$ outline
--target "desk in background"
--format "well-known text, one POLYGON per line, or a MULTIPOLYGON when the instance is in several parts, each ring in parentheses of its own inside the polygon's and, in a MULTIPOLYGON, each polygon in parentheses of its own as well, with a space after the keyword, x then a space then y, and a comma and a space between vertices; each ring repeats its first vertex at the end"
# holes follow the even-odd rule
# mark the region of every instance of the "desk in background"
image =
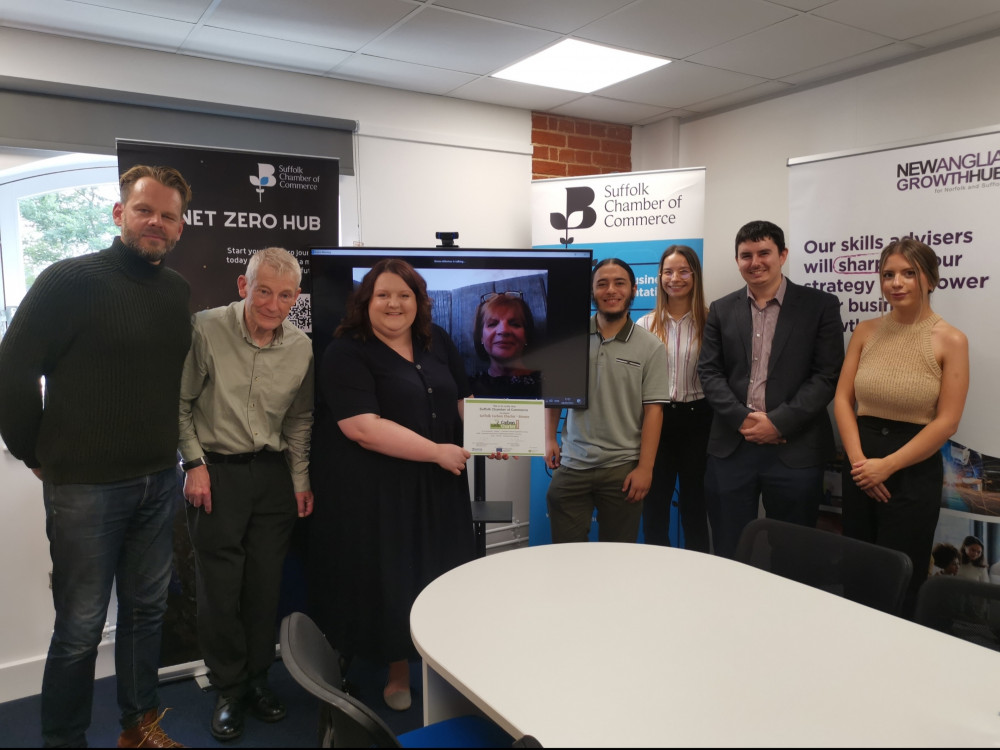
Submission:
POLYGON ((732 561, 690 551, 642 545, 589 543, 541 546, 505 551, 468 563, 438 578, 420 594, 411 612, 411 633, 423 660, 425 724, 468 712, 473 705, 516 737, 531 733, 546 747, 637 746, 929 746, 962 748, 1000 745, 1000 654, 838 597, 732 561))

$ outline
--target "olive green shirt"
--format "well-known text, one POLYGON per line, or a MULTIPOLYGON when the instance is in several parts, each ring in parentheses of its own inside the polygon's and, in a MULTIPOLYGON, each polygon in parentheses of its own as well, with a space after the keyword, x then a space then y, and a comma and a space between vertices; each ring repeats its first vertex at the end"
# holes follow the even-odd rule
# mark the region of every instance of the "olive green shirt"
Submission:
POLYGON ((277 329, 269 346, 257 347, 247 330, 244 317, 244 300, 229 305, 195 313, 192 344, 183 368, 180 397, 180 452, 186 462, 210 453, 239 454, 268 450, 285 452, 296 493, 310 490, 308 468, 314 389, 312 344, 308 337, 287 320, 277 329))

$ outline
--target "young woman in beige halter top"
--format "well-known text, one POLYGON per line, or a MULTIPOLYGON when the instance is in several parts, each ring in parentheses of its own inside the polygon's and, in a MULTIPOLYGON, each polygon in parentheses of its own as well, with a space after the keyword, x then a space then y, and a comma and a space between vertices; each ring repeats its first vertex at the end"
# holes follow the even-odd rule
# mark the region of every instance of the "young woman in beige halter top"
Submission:
POLYGON ((834 411, 846 457, 843 481, 843 520, 844 534, 905 552, 913 562, 913 576, 902 613, 911 617, 918 589, 925 579, 940 508, 943 473, 940 449, 959 426, 969 385, 968 343, 965 335, 931 310, 930 297, 939 280, 937 257, 932 249, 915 239, 903 238, 884 248, 879 265, 882 295, 891 306, 891 313, 858 324, 848 347, 834 400, 834 411))

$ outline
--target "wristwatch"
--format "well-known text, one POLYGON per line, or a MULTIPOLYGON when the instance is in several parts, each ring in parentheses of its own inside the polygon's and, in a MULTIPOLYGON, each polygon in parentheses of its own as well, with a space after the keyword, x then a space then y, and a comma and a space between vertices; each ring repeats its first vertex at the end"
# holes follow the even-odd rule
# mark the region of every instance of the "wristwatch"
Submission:
POLYGON ((208 465, 208 462, 205 456, 200 457, 190 461, 182 462, 181 467, 184 472, 186 472, 193 468, 204 465, 208 465))

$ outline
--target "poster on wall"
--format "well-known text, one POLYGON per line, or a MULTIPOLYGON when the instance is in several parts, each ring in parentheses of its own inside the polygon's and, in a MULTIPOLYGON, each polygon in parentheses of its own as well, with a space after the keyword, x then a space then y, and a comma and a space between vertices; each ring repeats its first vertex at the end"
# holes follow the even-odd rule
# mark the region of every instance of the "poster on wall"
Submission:
MULTIPOLYGON (((238 298, 237 277, 244 273, 251 254, 270 245, 281 247, 296 256, 303 270, 301 292, 288 320, 311 335, 311 279, 308 247, 318 244, 339 245, 338 218, 339 163, 338 159, 117 140, 119 175, 138 164, 171 166, 179 171, 192 188, 193 198, 184 216, 185 222, 182 238, 164 261, 190 282, 192 312, 229 304, 238 298)), ((185 523, 182 499, 174 523, 174 558, 161 651, 161 669, 199 663, 201 658, 197 640, 197 614, 193 552, 185 523)), ((287 571, 297 565, 299 544, 295 539, 287 562, 283 597, 295 601, 302 598, 288 582, 302 578, 287 571)))
POLYGON ((592 249, 595 262, 608 257, 617 257, 629 263, 636 275, 638 293, 633 305, 633 320, 655 307, 659 259, 664 249, 671 244, 689 245, 703 262, 705 168, 693 168, 538 180, 531 182, 532 247, 548 249, 592 249))
POLYGON ((236 278, 243 273, 251 254, 270 245, 284 248, 297 257, 303 271, 302 292, 288 318, 301 329, 311 333, 311 281, 308 246, 320 244, 339 245, 338 216, 339 159, 331 158, 219 149, 121 140, 116 141, 120 174, 136 164, 167 165, 178 169, 192 187, 193 199, 185 215, 184 235, 165 261, 191 283, 193 311, 224 305, 238 298, 236 278))
MULTIPOLYGON (((630 311, 633 321, 655 308, 661 254, 669 246, 677 243, 691 247, 703 263, 705 168, 680 169, 534 180, 531 187, 532 245, 537 249, 591 249, 594 262, 615 256, 629 264, 636 276, 637 294, 630 311)), ((551 539, 545 496, 551 476, 542 458, 532 458, 530 544, 548 543, 551 539)), ((675 535, 680 526, 675 514, 671 521, 671 544, 679 544, 675 535)), ((596 540, 596 523, 592 527, 591 538, 596 540)))
MULTIPOLYGON (((882 249, 897 238, 912 237, 934 248, 939 260, 940 280, 931 297, 932 308, 969 337, 971 381, 963 418, 955 436, 941 449, 946 471, 936 543, 960 547, 967 536, 981 539, 989 564, 1000 561, 1000 434, 997 430, 1000 406, 992 392, 1000 373, 1000 354, 995 345, 994 323, 1000 316, 1000 256, 996 252, 1000 236, 995 207, 1000 203, 1000 132, 979 131, 874 151, 789 160, 790 250, 787 272, 792 280, 831 292, 840 298, 846 344, 859 321, 885 314, 890 308, 880 294, 878 263, 882 249)), ((839 504, 839 475, 831 470, 828 483, 831 505, 839 504)))

